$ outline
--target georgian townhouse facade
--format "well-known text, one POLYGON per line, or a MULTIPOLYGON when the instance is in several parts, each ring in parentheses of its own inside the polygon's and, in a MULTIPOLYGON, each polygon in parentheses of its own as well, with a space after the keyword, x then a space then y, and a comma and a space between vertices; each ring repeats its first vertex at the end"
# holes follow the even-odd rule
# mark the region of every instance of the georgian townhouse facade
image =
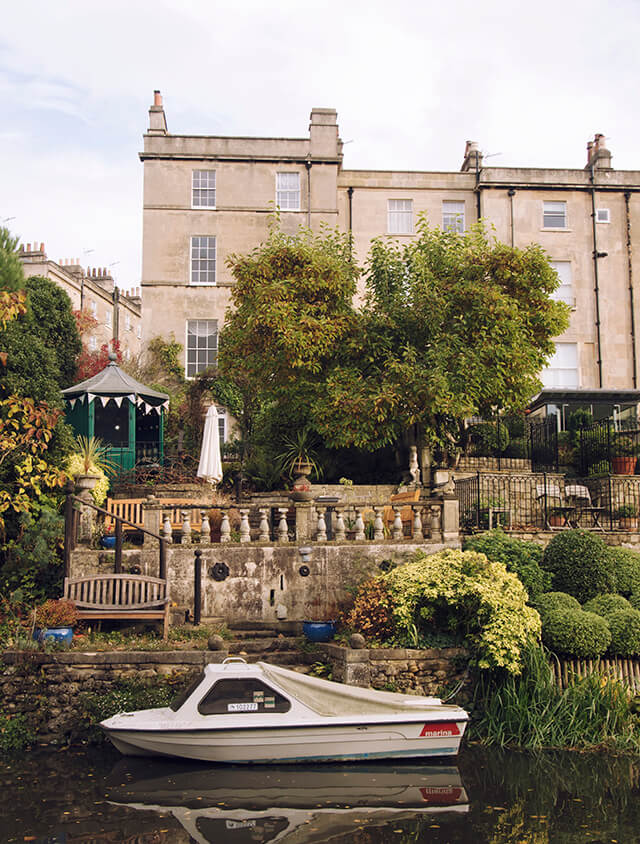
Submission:
POLYGON ((141 157, 144 167, 143 251, 143 344, 156 335, 173 336, 184 345, 185 375, 192 376, 216 360, 218 338, 234 282, 225 260, 232 253, 249 251, 265 239, 273 209, 279 208, 283 229, 294 232, 300 224, 316 229, 323 223, 352 233, 355 259, 363 263, 373 237, 388 236, 407 243, 414 237, 418 214, 426 213, 431 224, 462 230, 480 218, 494 228, 497 239, 518 246, 541 243, 562 281, 555 295, 571 306, 570 327, 556 342, 556 353, 541 377, 545 387, 568 390, 635 391, 638 387, 640 293, 635 289, 640 277, 637 254, 640 243, 640 171, 615 171, 602 134, 588 144, 586 165, 576 169, 551 169, 486 167, 477 143, 467 142, 460 172, 365 170, 345 169, 335 110, 312 109, 307 138, 278 138, 192 136, 169 134, 161 94, 156 91, 141 157))

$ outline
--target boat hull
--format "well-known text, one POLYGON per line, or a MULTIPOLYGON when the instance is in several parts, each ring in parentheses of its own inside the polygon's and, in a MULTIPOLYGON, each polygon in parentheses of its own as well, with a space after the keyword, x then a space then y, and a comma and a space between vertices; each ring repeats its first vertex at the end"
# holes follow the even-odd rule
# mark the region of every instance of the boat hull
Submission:
POLYGON ((353 761, 367 759, 443 757, 456 755, 466 726, 465 720, 446 723, 421 720, 388 724, 356 725, 335 725, 278 729, 176 730, 104 729, 118 750, 125 755, 146 756, 165 756, 224 763, 287 763, 353 761))

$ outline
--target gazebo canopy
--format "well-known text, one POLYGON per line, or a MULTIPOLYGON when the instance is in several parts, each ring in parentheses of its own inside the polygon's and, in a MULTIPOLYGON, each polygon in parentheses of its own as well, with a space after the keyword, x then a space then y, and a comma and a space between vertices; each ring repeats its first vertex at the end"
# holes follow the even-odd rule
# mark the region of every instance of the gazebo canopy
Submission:
POLYGON ((169 396, 144 385, 124 372, 117 364, 115 356, 110 354, 110 362, 102 371, 87 379, 62 391, 64 398, 69 401, 87 396, 96 396, 113 398, 120 397, 127 397, 135 402, 140 399, 152 406, 158 406, 168 401, 169 396))

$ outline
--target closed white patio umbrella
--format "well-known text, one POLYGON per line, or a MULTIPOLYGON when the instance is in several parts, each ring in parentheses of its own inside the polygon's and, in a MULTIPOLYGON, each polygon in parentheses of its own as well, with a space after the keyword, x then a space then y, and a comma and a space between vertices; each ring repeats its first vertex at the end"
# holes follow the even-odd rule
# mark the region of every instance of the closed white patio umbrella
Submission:
POLYGON ((218 425, 218 417, 216 407, 212 405, 208 409, 205 421, 202 444, 197 476, 203 478, 210 483, 215 484, 219 483, 223 478, 218 425))

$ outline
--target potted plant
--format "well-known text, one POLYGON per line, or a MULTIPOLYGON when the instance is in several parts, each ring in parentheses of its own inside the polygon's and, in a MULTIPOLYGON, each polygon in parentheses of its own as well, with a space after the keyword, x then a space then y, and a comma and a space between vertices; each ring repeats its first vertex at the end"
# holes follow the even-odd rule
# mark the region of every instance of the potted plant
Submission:
POLYGON ((557 506, 550 508, 549 513, 549 523, 551 527, 560 527, 564 526, 566 518, 566 508, 557 506))
POLYGON ((78 618, 78 612, 73 602, 65 599, 50 599, 34 609, 34 626, 33 639, 42 642, 47 639, 70 645, 73 637, 73 627, 78 618))
POLYGON ((638 526, 638 510, 636 506, 632 504, 623 504, 614 511, 614 518, 618 519, 620 528, 628 531, 637 530, 638 526))
POLYGON ((114 527, 113 522, 103 528, 102 535, 100 539, 100 544, 102 548, 107 549, 111 549, 115 548, 116 540, 114 527))
POLYGON ((611 459, 613 473, 623 475, 634 475, 636 466, 638 450, 633 438, 627 435, 616 436, 613 444, 616 454, 611 459))
POLYGON ((108 449, 99 438, 79 436, 76 439, 76 449, 69 459, 67 467, 68 474, 73 475, 80 497, 91 494, 96 504, 102 504, 106 496, 109 485, 107 475, 113 471, 115 464, 108 457, 108 449))
POLYGON ((313 473, 317 478, 320 473, 316 460, 317 456, 314 449, 315 437, 308 427, 301 429, 292 437, 284 439, 285 450, 278 457, 282 472, 294 479, 290 496, 295 501, 310 501, 313 497, 309 476, 313 473))

